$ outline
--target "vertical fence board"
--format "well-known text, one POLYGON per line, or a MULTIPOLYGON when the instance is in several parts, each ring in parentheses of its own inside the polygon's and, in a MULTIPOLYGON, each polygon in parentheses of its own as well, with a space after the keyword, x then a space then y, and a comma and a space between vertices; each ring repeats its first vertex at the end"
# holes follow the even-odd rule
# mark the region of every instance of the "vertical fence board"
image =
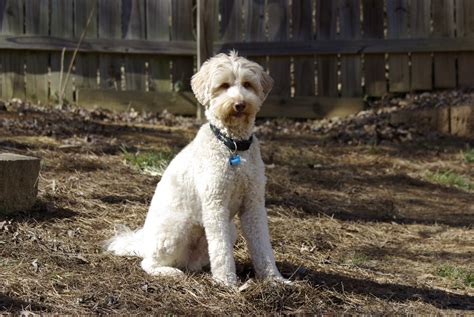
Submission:
MULTIPOLYGON (((289 36, 289 19, 288 15, 289 9, 288 0, 267 0, 268 20, 268 41, 287 41, 289 36)), ((270 57, 268 66, 270 75, 274 78, 274 85, 271 94, 289 98, 291 91, 290 68, 290 57, 270 57)))
MULTIPOLYGON (((430 53, 413 53, 411 57, 411 90, 432 90, 432 58, 430 53)), ((411 0, 410 5, 410 20, 411 38, 428 38, 430 33, 431 5, 431 0, 411 0)))
MULTIPOLYGON (((0 62, 2 66, 1 79, 1 97, 5 99, 18 98, 22 99, 25 98, 25 78, 24 74, 25 56, 23 53, 15 51, 1 51, 0 56, 0 62)), ((0 25, 2 34, 7 35, 19 35, 23 34, 24 21, 23 0, 1 0, 0 3, 2 22, 0 25)))
POLYGON ((227 42, 237 42, 243 40, 242 17, 242 0, 227 1, 221 0, 219 6, 220 14, 221 18, 219 32, 220 30, 220 40, 227 42))
MULTIPOLYGON (((432 0, 433 31, 433 37, 438 38, 445 38, 454 37, 455 24, 454 23, 454 0, 432 0)), ((434 53, 434 82, 435 88, 452 88, 456 87, 456 70, 455 65, 456 59, 456 55, 452 53, 434 53)))
MULTIPOLYGON (((474 38, 474 1, 470 0, 456 0, 457 24, 457 36, 460 38, 474 38)), ((472 73, 474 69, 474 52, 462 52, 458 54, 458 82, 460 87, 474 87, 474 76, 472 73)))
MULTIPOLYGON (((318 73, 317 77, 318 95, 326 97, 333 97, 338 96, 337 56, 320 56, 317 58, 318 66, 318 73)), ((337 24, 336 26, 337 16, 337 5, 336 1, 330 0, 320 0, 317 2, 316 15, 317 28, 316 31, 318 40, 328 40, 336 38, 337 24)))
MULTIPOLYGON (((408 9, 407 0, 388 0, 387 5, 388 29, 388 39, 407 38, 409 34, 408 29, 408 9)), ((389 88, 391 92, 406 92, 410 89, 409 66, 409 58, 407 53, 405 54, 389 54, 389 88)))
MULTIPOLYGON (((171 0, 147 0, 147 8, 146 12, 147 16, 147 37, 149 40, 164 41, 170 41, 170 27, 169 20, 171 12, 171 0)), ((150 91, 164 92, 173 90, 172 89, 170 64, 171 60, 168 56, 157 56, 159 57, 152 56, 149 61, 150 75, 149 87, 150 91)))
MULTIPOLYGON (((63 73, 61 76, 61 68, 62 52, 51 52, 50 56, 51 64, 51 75, 50 100, 54 102, 58 102, 60 93, 63 86, 65 85, 63 99, 66 101, 73 102, 73 85, 71 75, 67 83, 65 81, 72 56, 72 52, 66 52, 64 58, 63 65, 63 73)), ((69 39, 74 37, 72 20, 73 20, 73 1, 55 0, 51 0, 51 13, 50 17, 51 21, 51 36, 69 39)))
MULTIPOLYGON (((384 54, 368 54, 364 56, 364 67, 365 89, 365 93, 370 96, 375 96, 379 97, 384 95, 387 91, 387 83, 385 75, 385 58, 384 54)), ((384 39, 384 6, 383 1, 377 0, 362 0, 363 6, 363 24, 362 26, 364 39, 384 39)))
MULTIPOLYGON (((312 23, 312 0, 301 0, 299 1, 293 1, 291 9, 292 11, 292 40, 299 41, 311 41, 313 36, 312 23)), ((315 96, 315 62, 314 57, 294 57, 294 69, 295 91, 295 96, 315 96)))
MULTIPOLYGON (((202 64, 212 56, 214 42, 218 36, 218 4, 217 0, 197 0, 197 21, 196 25, 197 31, 197 68, 200 69, 202 64)), ((204 109, 201 105, 197 104, 197 110, 196 115, 198 120, 202 120, 204 117, 204 109)))
MULTIPOLYGON (((30 101, 46 103, 48 100, 48 74, 49 54, 45 52, 29 52, 26 57, 26 96, 30 101)), ((49 13, 48 0, 25 0, 25 30, 27 35, 48 35, 49 29, 49 13)))
MULTIPOLYGON (((362 95, 362 89, 361 80, 362 76, 360 55, 344 56, 341 57, 341 95, 344 97, 353 97, 362 95)), ((360 0, 339 0, 340 31, 339 38, 344 39, 360 39, 360 0)))
POLYGON ((217 40, 219 36, 218 11, 218 0, 200 0, 200 5, 199 9, 202 11, 197 13, 200 17, 199 21, 200 25, 200 36, 197 40, 198 48, 197 56, 198 54, 197 62, 199 66, 208 59, 213 56, 213 43, 217 40))
MULTIPOLYGON (((123 37, 126 39, 146 39, 146 33, 145 0, 122 0, 122 15, 123 37)), ((146 91, 146 75, 145 70, 146 58, 142 56, 138 56, 126 55, 124 60, 125 68, 125 82, 126 90, 135 90, 146 91)))
MULTIPOLYGON (((171 40, 194 40, 193 33, 193 12, 192 1, 184 0, 172 0, 171 5, 172 20, 171 31, 171 40)), ((173 88, 175 91, 190 90, 190 80, 193 74, 193 70, 194 64, 193 57, 172 57, 172 64, 173 88)))
MULTIPOLYGON (((99 38, 110 39, 119 39, 122 37, 121 18, 121 1, 113 0, 99 0, 98 22, 98 34, 99 38)), ((122 88, 121 71, 122 57, 117 54, 100 54, 99 57, 100 81, 100 87, 104 89, 110 89, 121 90, 122 88)))
MULTIPOLYGON (((75 20, 74 37, 76 41, 79 41, 84 32, 84 39, 90 39, 97 38, 97 15, 98 10, 97 6, 98 4, 97 0, 75 0, 75 20)), ((93 53, 79 53, 76 58, 75 65, 75 82, 76 90, 79 90, 83 88, 89 88, 96 89, 98 86, 97 79, 98 65, 99 67, 98 55, 93 53)))
MULTIPOLYGON (((249 42, 256 42, 254 41, 262 42, 267 40, 265 33, 265 0, 244 0, 243 11, 244 37, 244 41, 249 42)), ((263 66, 267 70, 266 57, 255 57, 249 56, 249 58, 263 66)), ((239 14, 237 12, 233 14, 239 14)))

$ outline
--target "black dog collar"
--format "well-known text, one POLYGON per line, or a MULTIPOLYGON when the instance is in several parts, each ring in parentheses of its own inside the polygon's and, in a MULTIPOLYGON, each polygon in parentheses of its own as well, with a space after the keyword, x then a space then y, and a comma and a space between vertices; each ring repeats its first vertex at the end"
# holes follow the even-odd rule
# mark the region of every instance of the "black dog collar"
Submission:
POLYGON ((245 151, 249 149, 252 143, 253 138, 253 134, 248 140, 237 140, 237 141, 224 135, 217 127, 211 124, 210 123, 210 127, 215 136, 226 145, 227 148, 233 152, 240 151, 245 151))

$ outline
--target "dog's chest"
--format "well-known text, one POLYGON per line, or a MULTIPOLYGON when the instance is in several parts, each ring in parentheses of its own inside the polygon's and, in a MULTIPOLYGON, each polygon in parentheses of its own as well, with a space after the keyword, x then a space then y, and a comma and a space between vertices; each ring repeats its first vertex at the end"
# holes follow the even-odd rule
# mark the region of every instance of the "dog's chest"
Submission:
POLYGON ((258 177, 259 172, 257 167, 258 163, 255 161, 255 157, 248 152, 239 153, 241 162, 237 165, 228 165, 227 170, 227 187, 230 193, 230 208, 234 215, 241 207, 245 196, 251 188, 253 188, 252 183, 256 182, 258 177))

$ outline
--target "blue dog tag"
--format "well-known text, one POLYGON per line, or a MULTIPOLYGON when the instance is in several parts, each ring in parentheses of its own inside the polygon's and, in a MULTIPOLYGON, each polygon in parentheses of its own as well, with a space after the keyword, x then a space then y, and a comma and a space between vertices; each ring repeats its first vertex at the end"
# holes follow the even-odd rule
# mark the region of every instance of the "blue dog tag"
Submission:
POLYGON ((233 155, 229 158, 229 162, 231 166, 239 165, 241 162, 241 160, 240 155, 236 154, 234 155, 233 155))

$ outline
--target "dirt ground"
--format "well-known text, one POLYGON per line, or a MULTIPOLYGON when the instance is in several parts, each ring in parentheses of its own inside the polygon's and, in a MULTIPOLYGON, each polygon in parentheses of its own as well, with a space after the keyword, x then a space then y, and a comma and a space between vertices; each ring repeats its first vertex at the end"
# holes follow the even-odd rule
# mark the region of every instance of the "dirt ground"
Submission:
POLYGON ((131 112, 125 114, 9 104, 0 108, 0 152, 10 152, 40 157, 42 161, 38 202, 32 211, 0 217, 0 312, 43 312, 77 314, 105 313, 134 314, 176 313, 189 315, 197 313, 215 314, 314 313, 425 313, 444 314, 458 312, 469 314, 474 312, 474 164, 467 157, 474 145, 472 140, 450 137, 434 136, 373 142, 369 139, 344 142, 311 128, 315 123, 284 120, 259 121, 257 134, 263 144, 262 151, 268 177, 267 202, 271 235, 278 266, 284 275, 295 282, 289 286, 273 285, 254 280, 251 263, 243 240, 239 238, 235 251, 238 274, 242 282, 251 281, 238 292, 214 285, 209 273, 190 274, 183 280, 150 277, 141 270, 137 258, 112 256, 102 251, 101 243, 114 235, 114 226, 121 223, 135 229, 143 223, 151 197, 159 178, 142 172, 125 159, 125 153, 141 153, 163 149, 176 153, 192 139, 198 126, 192 120, 163 114, 159 117, 131 112), (438 181, 432 176, 447 170, 465 180, 464 187, 438 181))

